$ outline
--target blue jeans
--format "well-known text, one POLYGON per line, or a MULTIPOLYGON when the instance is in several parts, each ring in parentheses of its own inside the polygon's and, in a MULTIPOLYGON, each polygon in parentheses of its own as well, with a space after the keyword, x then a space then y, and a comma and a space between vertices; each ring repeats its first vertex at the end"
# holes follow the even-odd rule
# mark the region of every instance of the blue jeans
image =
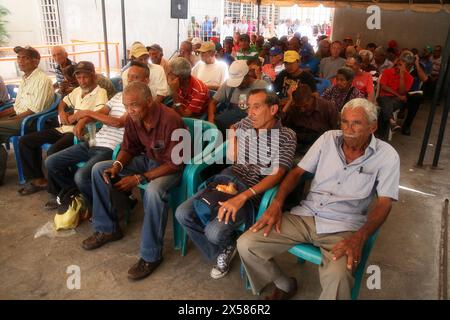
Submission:
POLYGON ((77 187, 89 203, 92 204, 92 194, 91 171, 93 166, 100 161, 111 159, 113 153, 112 149, 104 147, 92 147, 90 148, 87 142, 82 142, 68 148, 53 154, 46 159, 45 164, 48 170, 49 192, 56 195, 63 189, 67 187, 77 187), (77 169, 76 164, 80 162, 85 162, 85 165, 81 168, 77 169))
MULTIPOLYGON (((194 208, 193 203, 195 197, 203 191, 200 191, 191 198, 187 200, 178 207, 175 214, 177 220, 183 227, 190 238, 200 250, 205 257, 209 260, 213 260, 229 245, 235 242, 235 235, 237 230, 243 223, 247 223, 250 215, 253 215, 253 206, 249 200, 236 214, 236 221, 233 222, 231 217, 227 225, 225 221, 219 222, 216 216, 205 227, 198 217, 194 208)), ((239 192, 244 191, 239 188, 238 187, 239 192)))
MULTIPOLYGON (((169 190, 173 187, 179 184, 182 172, 177 173, 157 178, 148 183, 142 200, 144 209, 144 219, 141 232, 141 242, 140 253, 142 258, 148 262, 153 262, 161 259, 165 231, 168 215, 168 200, 169 190)), ((111 167, 114 161, 104 161, 94 165, 92 172, 93 212, 93 226, 96 231, 108 233, 114 232, 118 229, 117 216, 117 211, 111 205, 109 188, 102 178, 103 171, 111 167)), ((143 155, 134 158, 121 172, 119 176, 126 176, 146 172, 159 166, 159 164, 143 155)))

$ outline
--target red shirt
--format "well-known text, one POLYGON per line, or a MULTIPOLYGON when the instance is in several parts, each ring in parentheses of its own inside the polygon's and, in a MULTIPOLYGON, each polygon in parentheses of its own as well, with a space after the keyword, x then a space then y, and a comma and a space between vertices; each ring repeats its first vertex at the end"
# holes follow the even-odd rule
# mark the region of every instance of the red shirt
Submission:
POLYGON ((207 86, 200 80, 192 76, 191 76, 188 88, 185 95, 183 95, 183 91, 180 89, 178 93, 180 99, 179 103, 185 108, 194 114, 198 115, 205 112, 209 101, 209 94, 207 86))
POLYGON ((367 72, 362 72, 361 74, 355 75, 353 81, 352 85, 358 89, 360 91, 367 97, 374 92, 373 80, 371 74, 367 72))
MULTIPOLYGON (((398 91, 400 83, 400 76, 396 68, 391 68, 389 69, 385 69, 382 74, 380 82, 380 85, 384 85, 390 87, 390 88, 398 93, 398 91)), ((404 74, 405 88, 405 93, 409 91, 413 83, 414 79, 406 70, 404 74)), ((392 94, 383 90, 380 91, 380 96, 396 96, 392 94)))

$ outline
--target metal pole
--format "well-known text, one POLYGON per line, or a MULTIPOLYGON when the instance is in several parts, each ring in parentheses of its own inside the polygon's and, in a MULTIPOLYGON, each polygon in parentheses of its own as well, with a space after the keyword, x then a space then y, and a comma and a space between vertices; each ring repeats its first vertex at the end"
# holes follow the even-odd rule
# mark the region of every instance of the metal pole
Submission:
POLYGON ((257 0, 257 35, 260 35, 260 10, 261 0, 257 0))
POLYGON ((126 31, 126 26, 125 11, 125 7, 124 0, 121 0, 121 4, 122 22, 122 26, 123 48, 123 52, 122 67, 126 65, 127 58, 126 31))
POLYGON ((180 48, 180 40, 179 42, 180 36, 180 20, 178 17, 177 22, 177 48, 178 52, 180 48))
POLYGON ((109 56, 108 43, 107 32, 106 17, 105 0, 103 0, 101 1, 102 7, 102 17, 103 23, 104 43, 105 50, 106 70, 107 76, 109 79, 110 75, 110 71, 109 56))
POLYGON ((450 51, 450 26, 449 28, 445 48, 442 54, 442 59, 441 70, 435 90, 433 99, 424 135, 420 153, 417 165, 419 166, 423 166, 423 162, 425 157, 427 147, 436 110, 437 104, 439 100, 443 84, 445 77, 446 70, 448 69, 448 63, 450 51))
MULTIPOLYGON (((435 155, 434 155, 432 167, 437 167, 438 165, 443 140, 448 116, 450 107, 450 93, 446 91, 446 97, 444 105, 443 114, 442 112, 441 122, 439 130, 438 139, 436 144, 435 155)), ((450 72, 448 69, 447 71, 447 75, 445 83, 444 88, 449 88, 450 86, 450 72)))

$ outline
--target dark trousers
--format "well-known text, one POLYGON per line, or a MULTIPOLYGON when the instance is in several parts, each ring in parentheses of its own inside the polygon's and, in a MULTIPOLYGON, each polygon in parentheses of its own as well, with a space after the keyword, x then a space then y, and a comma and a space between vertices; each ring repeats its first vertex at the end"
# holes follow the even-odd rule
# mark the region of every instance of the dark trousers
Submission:
POLYGON ((0 144, 9 142, 8 141, 8 140, 11 136, 15 136, 20 134, 21 124, 23 119, 18 120, 14 118, 12 119, 9 117, 2 117, 4 118, 0 118, 0 144))
POLYGON ((407 102, 407 115, 404 122, 403 123, 403 130, 410 129, 410 128, 419 108, 424 99, 422 94, 416 94, 412 95, 408 95, 407 102))
POLYGON ((19 150, 22 163, 23 171, 26 180, 45 178, 42 169, 42 152, 41 147, 45 144, 52 144, 47 153, 48 156, 73 145, 73 141, 74 137, 73 133, 61 133, 55 129, 50 129, 36 132, 23 136, 19 141, 19 150))
POLYGON ((386 141, 388 140, 390 125, 390 120, 393 116, 393 112, 404 108, 404 103, 396 97, 386 96, 382 96, 377 99, 380 108, 379 112, 378 123, 378 127, 377 134, 379 138, 386 141))
POLYGON ((88 142, 82 142, 67 148, 48 157, 45 162, 48 172, 48 192, 56 196, 63 189, 71 187, 77 187, 81 191, 85 198, 91 205, 92 201, 91 172, 92 167, 99 162, 108 160, 112 158, 113 150, 105 147, 89 147, 88 142), (76 166, 80 162, 86 162, 82 168, 76 166))

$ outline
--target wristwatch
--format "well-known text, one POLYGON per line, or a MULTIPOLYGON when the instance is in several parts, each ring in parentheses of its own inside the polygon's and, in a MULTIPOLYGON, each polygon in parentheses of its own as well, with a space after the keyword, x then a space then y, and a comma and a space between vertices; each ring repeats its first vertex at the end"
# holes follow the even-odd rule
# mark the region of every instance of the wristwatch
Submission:
POLYGON ((144 184, 148 183, 148 181, 146 177, 144 176, 146 175, 141 174, 137 176, 139 177, 139 182, 140 184, 144 184))

